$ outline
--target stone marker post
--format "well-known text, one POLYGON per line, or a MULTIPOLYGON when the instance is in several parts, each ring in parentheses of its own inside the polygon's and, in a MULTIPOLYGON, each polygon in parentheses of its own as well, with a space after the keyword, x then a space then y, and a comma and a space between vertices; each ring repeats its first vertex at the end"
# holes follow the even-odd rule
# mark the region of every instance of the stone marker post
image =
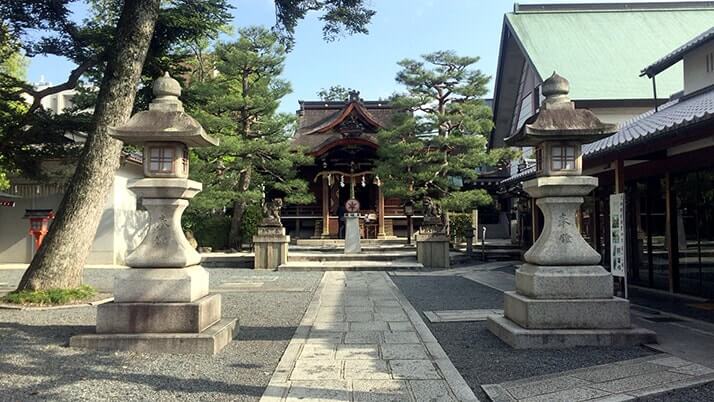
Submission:
POLYGON ((422 224, 416 235, 417 261, 427 268, 436 268, 443 269, 450 268, 449 242, 445 215, 439 206, 435 204, 430 197, 425 197, 423 201, 423 209, 424 216, 422 224))
POLYGON ((290 238, 286 233, 280 218, 280 213, 283 203, 282 199, 278 198, 263 204, 263 209, 264 217, 257 229, 257 233, 253 238, 253 243, 255 252, 254 263, 254 269, 264 269, 275 270, 281 265, 287 263, 290 238))
POLYGON ((110 128, 110 135, 127 143, 144 146, 143 163, 145 178, 130 183, 129 188, 140 197, 150 219, 148 230, 142 242, 126 257, 126 264, 132 268, 115 277, 114 285, 114 302, 98 306, 96 334, 74 336, 70 340, 70 346, 104 350, 119 350, 141 352, 188 353, 215 354, 231 341, 237 326, 237 319, 221 319, 221 294, 209 294, 209 273, 200 265, 201 257, 186 238, 181 226, 181 216, 192 198, 202 189, 202 184, 188 179, 189 163, 188 147, 213 146, 218 142, 206 134, 201 125, 184 111, 180 99, 181 89, 179 83, 166 73, 153 83, 154 99, 149 106, 149 110, 137 113, 122 127, 110 128))
POLYGON ((487 324, 490 331, 514 348, 557 348, 587 345, 599 346, 614 345, 627 345, 656 342, 655 334, 650 331, 632 327, 630 323, 629 301, 613 296, 613 282, 611 274, 599 265, 601 257, 582 237, 576 225, 576 214, 585 196, 598 186, 598 178, 582 175, 581 158, 581 145, 612 135, 617 130, 615 125, 602 123, 590 110, 575 108, 569 97, 569 82, 555 73, 541 85, 545 99, 539 113, 528 119, 520 130, 505 142, 512 146, 535 146, 538 177, 523 184, 524 190, 535 199, 544 216, 544 226, 541 234, 524 256, 525 262, 516 272, 516 291, 505 292, 504 316, 490 316, 487 324))

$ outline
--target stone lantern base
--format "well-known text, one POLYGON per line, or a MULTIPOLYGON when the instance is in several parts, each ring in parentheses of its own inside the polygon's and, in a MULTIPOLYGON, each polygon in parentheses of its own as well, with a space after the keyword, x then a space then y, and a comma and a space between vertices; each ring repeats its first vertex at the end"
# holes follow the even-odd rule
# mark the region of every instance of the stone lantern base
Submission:
POLYGON ((426 230, 423 227, 416 235, 416 241, 417 261, 422 264, 425 268, 446 269, 450 267, 449 242, 447 234, 441 230, 436 231, 426 230))
POLYGON ((253 238, 253 244, 255 252, 254 263, 254 269, 262 269, 275 270, 281 265, 287 263, 288 255, 288 247, 291 237, 285 234, 285 228, 281 226, 258 226, 257 233, 253 238))
POLYGON ((208 293, 208 272, 198 264, 187 268, 152 269, 129 269, 127 273, 116 278, 114 284, 115 302, 98 306, 96 333, 70 337, 70 346, 97 350, 128 351, 143 353, 216 354, 231 341, 238 329, 237 319, 221 319, 221 295, 208 293))

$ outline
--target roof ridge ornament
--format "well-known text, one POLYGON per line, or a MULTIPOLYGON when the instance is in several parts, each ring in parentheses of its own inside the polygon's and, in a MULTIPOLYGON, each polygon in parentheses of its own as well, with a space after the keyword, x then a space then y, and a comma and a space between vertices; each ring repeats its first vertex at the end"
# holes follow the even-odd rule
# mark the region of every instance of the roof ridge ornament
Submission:
POLYGON ((355 90, 351 90, 348 94, 348 102, 362 102, 362 100, 359 95, 360 95, 360 91, 355 90))

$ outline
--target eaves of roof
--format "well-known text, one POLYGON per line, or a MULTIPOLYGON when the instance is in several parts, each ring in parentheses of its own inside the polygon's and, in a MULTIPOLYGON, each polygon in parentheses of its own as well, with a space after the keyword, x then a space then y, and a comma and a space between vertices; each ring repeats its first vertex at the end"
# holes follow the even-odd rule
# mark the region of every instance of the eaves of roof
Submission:
POLYGON ((706 31, 702 33, 655 62, 642 70, 640 75, 646 75, 649 77, 653 77, 683 59, 684 55, 689 52, 690 52, 714 39, 714 25, 706 31))

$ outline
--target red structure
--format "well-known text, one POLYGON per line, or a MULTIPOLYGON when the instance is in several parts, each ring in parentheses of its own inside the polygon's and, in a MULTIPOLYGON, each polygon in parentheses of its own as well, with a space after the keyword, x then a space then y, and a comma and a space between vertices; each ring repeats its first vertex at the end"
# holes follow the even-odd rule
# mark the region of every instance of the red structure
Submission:
POLYGON ((49 225, 49 221, 55 217, 53 210, 49 209, 26 209, 26 214, 22 217, 30 220, 30 227, 29 234, 33 236, 34 240, 34 250, 37 251, 42 243, 44 238, 48 232, 49 225))

